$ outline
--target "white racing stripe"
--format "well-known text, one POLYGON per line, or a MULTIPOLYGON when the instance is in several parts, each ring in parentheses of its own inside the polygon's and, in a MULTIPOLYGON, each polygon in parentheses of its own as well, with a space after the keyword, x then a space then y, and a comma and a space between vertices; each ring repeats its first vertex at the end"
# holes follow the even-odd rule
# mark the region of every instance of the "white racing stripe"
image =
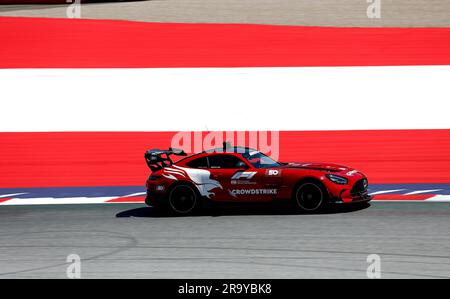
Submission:
POLYGON ((0 131, 165 131, 246 130, 347 130, 370 129, 450 129, 449 105, 450 91, 450 66, 405 66, 401 67, 341 67, 267 68, 198 68, 158 69, 0 69, 0 89, 2 93, 0 131))

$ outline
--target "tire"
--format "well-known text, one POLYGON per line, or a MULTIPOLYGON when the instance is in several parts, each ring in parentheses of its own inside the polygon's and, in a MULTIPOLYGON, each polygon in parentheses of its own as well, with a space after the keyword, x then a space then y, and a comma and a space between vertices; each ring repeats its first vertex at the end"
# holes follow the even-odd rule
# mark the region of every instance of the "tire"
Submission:
POLYGON ((326 190, 318 183, 311 181, 301 182, 297 188, 294 193, 294 197, 293 199, 295 204, 298 209, 305 212, 312 213, 320 211, 325 205, 327 196, 326 195, 326 190))
POLYGON ((171 212, 172 212, 176 215, 190 215, 195 211, 199 204, 199 196, 195 189, 189 185, 185 184, 180 184, 173 187, 170 191, 168 197, 168 206, 171 212))

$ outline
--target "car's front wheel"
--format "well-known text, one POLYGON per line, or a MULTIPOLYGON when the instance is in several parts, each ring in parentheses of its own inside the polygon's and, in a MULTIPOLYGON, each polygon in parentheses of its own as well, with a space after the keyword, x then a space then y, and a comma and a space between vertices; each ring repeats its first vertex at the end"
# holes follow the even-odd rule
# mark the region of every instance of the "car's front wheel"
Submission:
POLYGON ((180 184, 173 187, 169 194, 168 198, 170 210, 174 213, 178 215, 187 215, 193 213, 198 205, 199 196, 195 190, 190 186, 186 184, 180 184))
POLYGON ((294 193, 294 201, 296 205, 300 210, 308 212, 316 212, 323 208, 325 204, 326 200, 326 193, 323 187, 317 183, 307 181, 309 182, 304 182, 299 185, 294 193))

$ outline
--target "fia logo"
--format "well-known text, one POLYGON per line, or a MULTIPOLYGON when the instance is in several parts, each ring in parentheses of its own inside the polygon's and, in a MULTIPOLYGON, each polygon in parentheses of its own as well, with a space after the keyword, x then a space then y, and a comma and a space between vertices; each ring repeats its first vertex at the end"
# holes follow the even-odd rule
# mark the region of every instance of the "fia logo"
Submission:
POLYGON ((237 172, 237 173, 233 175, 232 180, 246 179, 249 180, 257 173, 255 172, 237 172))

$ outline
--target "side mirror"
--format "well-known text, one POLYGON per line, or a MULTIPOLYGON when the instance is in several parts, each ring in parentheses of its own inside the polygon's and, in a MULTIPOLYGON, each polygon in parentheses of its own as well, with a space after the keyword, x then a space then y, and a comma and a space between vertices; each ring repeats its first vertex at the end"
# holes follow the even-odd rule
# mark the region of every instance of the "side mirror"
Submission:
POLYGON ((242 161, 239 161, 236 166, 238 168, 242 169, 246 169, 248 168, 247 164, 242 161))

